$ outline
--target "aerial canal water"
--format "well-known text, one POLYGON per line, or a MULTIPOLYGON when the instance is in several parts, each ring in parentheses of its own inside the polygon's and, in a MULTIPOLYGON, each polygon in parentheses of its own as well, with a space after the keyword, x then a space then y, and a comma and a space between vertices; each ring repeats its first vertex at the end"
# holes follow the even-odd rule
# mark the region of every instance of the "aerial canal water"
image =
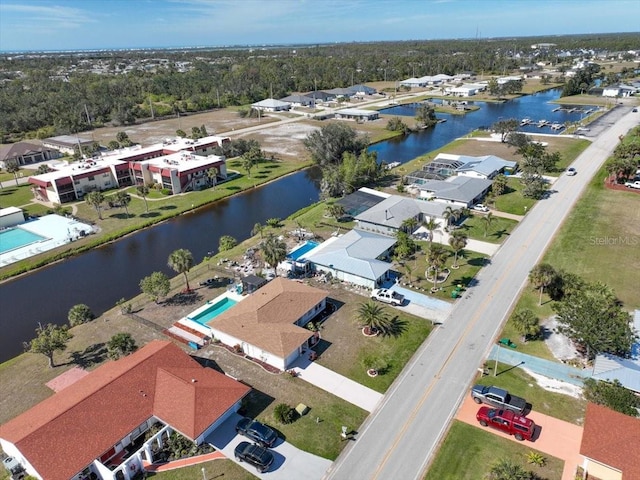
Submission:
MULTIPOLYGON (((190 250, 198 263, 209 251, 217 251, 220 235, 230 235, 239 240, 248 238, 254 225, 275 217, 284 218, 318 200, 320 172, 314 168, 287 176, 268 184, 173 219, 109 244, 4 283, 0 288, 0 363, 23 352, 23 343, 34 337, 38 323, 66 324, 69 309, 76 304, 85 303, 98 315, 113 307, 119 299, 132 297, 140 293, 139 281, 154 271, 162 271, 170 275, 176 275, 167 265, 167 258, 174 249, 183 248, 190 250)), ((537 121, 543 118, 555 122, 580 120, 581 113, 551 112, 557 105, 547 103, 559 96, 558 91, 548 91, 501 104, 483 103, 480 110, 464 115, 437 115, 447 118, 447 122, 439 124, 429 130, 373 145, 370 149, 377 152, 380 160, 405 162, 425 153, 441 147, 479 127, 488 127, 500 118, 530 118, 537 121)), ((415 107, 398 106, 384 112, 402 115, 414 115, 415 107)), ((533 130, 550 133, 550 128, 533 130)))

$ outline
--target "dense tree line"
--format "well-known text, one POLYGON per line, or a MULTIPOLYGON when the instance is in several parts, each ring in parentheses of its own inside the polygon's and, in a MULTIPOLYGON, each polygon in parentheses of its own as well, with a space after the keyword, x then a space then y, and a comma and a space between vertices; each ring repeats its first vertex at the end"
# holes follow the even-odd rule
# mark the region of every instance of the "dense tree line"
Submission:
POLYGON ((87 52, 80 54, 0 56, 0 100, 0 142, 26 137, 40 137, 77 132, 106 124, 125 125, 135 121, 235 105, 244 105, 269 97, 281 98, 295 91, 304 92, 375 81, 395 81, 414 76, 433 75, 438 73, 453 74, 466 71, 488 74, 499 74, 540 59, 557 62, 556 52, 562 49, 593 48, 624 50, 637 47, 637 39, 632 35, 612 35, 541 38, 485 39, 362 43, 253 49, 193 49, 183 50, 87 52), (557 44, 557 50, 537 52, 535 58, 530 47, 533 43, 546 41, 557 44), (91 73, 90 68, 76 68, 93 64, 105 65, 106 73, 91 73), (176 68, 177 62, 188 62, 192 70, 183 73, 176 68), (122 73, 127 66, 134 67, 127 74, 122 73))

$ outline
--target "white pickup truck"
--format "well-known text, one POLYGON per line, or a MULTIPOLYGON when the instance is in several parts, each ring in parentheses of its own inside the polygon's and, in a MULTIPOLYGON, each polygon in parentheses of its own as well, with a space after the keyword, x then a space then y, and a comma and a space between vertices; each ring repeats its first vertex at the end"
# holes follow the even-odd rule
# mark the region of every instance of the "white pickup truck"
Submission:
POLYGON ((401 306, 404 302, 404 296, 392 290, 382 288, 384 289, 374 289, 371 294, 371 298, 375 300, 390 304, 394 306, 401 306))
POLYGON ((640 180, 636 180, 636 181, 631 182, 627 182, 626 181, 625 186, 629 188, 640 189, 640 180))

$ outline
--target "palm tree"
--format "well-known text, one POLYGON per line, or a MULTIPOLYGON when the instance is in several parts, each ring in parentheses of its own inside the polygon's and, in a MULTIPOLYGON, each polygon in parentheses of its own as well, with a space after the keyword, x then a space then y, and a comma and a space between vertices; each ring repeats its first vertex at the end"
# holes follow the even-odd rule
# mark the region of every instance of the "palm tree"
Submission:
POLYGON ((365 328, 367 333, 373 333, 377 332, 383 334, 389 331, 392 326, 392 322, 381 305, 377 304, 372 301, 369 301, 360 305, 357 310, 357 318, 361 325, 365 328))
POLYGON ((484 215, 481 219, 482 224, 483 222, 484 233, 484 237, 487 237, 490 227, 494 219, 492 212, 490 212, 486 215, 484 215))
POLYGON ((127 215, 127 219, 129 217, 128 206, 131 201, 131 198, 129 194, 123 191, 120 191, 116 193, 114 197, 116 201, 121 207, 125 209, 127 215))
POLYGON ((105 199, 104 195, 98 191, 93 191, 88 193, 86 197, 86 202, 95 208, 98 214, 99 219, 102 220, 101 209, 103 203, 104 203, 105 199))
POLYGON ((518 464, 514 463, 510 460, 505 458, 499 460, 493 464, 489 473, 486 478, 489 480, 529 480, 533 478, 531 474, 518 464))
POLYGON ((542 297, 544 288, 548 286, 552 283, 555 278, 557 274, 554 268, 550 264, 542 263, 535 266, 531 271, 529 275, 529 280, 533 283, 535 287, 540 289, 539 301, 539 305, 543 304, 542 303, 542 297))
POLYGON ((445 210, 442 215, 446 223, 445 228, 447 229, 450 227, 451 223, 456 222, 459 217, 459 210, 457 210, 450 206, 447 206, 445 210))
POLYGON ((18 178, 18 174, 20 170, 20 166, 16 160, 9 160, 5 162, 5 170, 9 173, 13 174, 17 186, 19 185, 18 178))
POLYGON ((262 239, 263 238, 263 234, 264 226, 260 223, 259 222, 255 224, 251 232, 252 235, 254 236, 258 234, 260 234, 260 238, 262 239))
POLYGON ((189 292, 190 288, 187 273, 192 267, 194 263, 193 255, 189 250, 185 249, 178 249, 171 253, 168 259, 168 266, 178 273, 183 273, 185 278, 186 286, 186 291, 189 292))
POLYGON ((216 185, 218 172, 216 168, 212 167, 207 170, 206 175, 210 185, 214 186, 216 185))
POLYGON ((456 269, 459 268, 457 262, 459 253, 465 248, 468 242, 468 238, 467 234, 461 231, 454 231, 449 237, 449 244, 454 252, 454 262, 452 268, 456 269))
POLYGON ((335 203, 334 203, 327 205, 327 209, 330 215, 335 218, 336 222, 337 221, 344 216, 346 212, 343 206, 339 204, 335 203))
POLYGON ((270 233, 262 243, 262 249, 265 262, 275 269, 276 269, 278 264, 286 258, 286 244, 282 240, 270 233))
POLYGON ((416 218, 415 217, 411 217, 404 220, 401 225, 401 229, 403 230, 410 235, 414 232, 418 224, 418 222, 416 218))
POLYGON ((147 213, 149 212, 147 200, 147 196, 149 193, 149 187, 143 184, 144 185, 137 185, 136 189, 138 193, 143 199, 145 204, 145 208, 147 213))
POLYGON ((437 291, 437 285, 438 275, 444 265, 446 261, 447 256, 447 252, 441 244, 435 244, 430 246, 427 259, 431 269, 432 269, 434 286, 433 285, 432 291, 437 291))
POLYGON ((433 217, 429 217, 428 221, 424 221, 422 225, 429 231, 429 240, 430 246, 433 242, 434 231, 438 228, 439 224, 433 217))

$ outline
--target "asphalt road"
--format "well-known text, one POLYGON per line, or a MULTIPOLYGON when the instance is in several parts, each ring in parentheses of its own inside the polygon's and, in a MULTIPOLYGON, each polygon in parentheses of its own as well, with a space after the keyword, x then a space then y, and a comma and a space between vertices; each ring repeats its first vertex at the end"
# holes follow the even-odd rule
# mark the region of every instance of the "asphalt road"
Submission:
POLYGON ((529 272, 539 260, 590 180, 619 142, 619 136, 640 123, 640 113, 632 113, 629 106, 614 113, 618 120, 597 138, 573 163, 578 172, 577 176, 562 176, 555 182, 548 198, 537 203, 477 277, 477 284, 468 290, 467 295, 457 303, 448 319, 432 333, 394 383, 380 405, 360 428, 355 442, 351 442, 328 471, 325 478, 338 480, 367 479, 422 479, 462 399, 467 394, 470 383, 487 354, 526 282, 529 272))

